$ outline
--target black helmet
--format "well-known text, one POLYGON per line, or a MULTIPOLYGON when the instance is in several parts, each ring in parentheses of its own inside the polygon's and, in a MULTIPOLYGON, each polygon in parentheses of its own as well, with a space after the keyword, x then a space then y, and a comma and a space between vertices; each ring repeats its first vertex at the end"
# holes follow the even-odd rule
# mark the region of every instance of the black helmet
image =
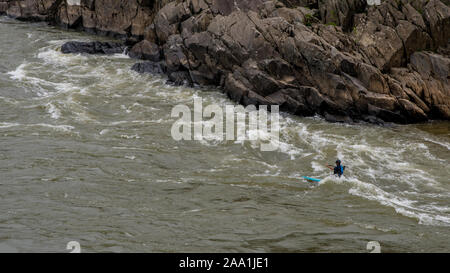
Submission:
POLYGON ((336 160, 336 164, 340 164, 339 165, 341 164, 341 160, 337 159, 339 160, 336 160))

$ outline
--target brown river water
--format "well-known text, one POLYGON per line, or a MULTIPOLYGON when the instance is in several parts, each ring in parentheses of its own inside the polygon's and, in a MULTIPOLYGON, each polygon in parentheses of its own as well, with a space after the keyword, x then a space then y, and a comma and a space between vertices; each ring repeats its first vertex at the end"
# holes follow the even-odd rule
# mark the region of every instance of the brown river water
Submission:
POLYGON ((103 39, 82 33, 53 28, 41 23, 24 23, 0 16, 0 252, 68 252, 65 247, 69 241, 79 241, 83 252, 367 252, 368 241, 378 241, 382 252, 450 252, 450 122, 437 122, 415 125, 330 124, 319 117, 305 118, 282 114, 280 145, 275 152, 262 152, 255 141, 175 141, 171 136, 171 128, 176 119, 171 117, 172 108, 177 104, 193 105, 193 98, 203 98, 205 104, 227 105, 233 103, 217 90, 169 86, 164 77, 138 74, 129 69, 136 62, 122 54, 107 56, 62 55, 59 46, 70 40, 85 41, 103 39), (339 157, 347 167, 344 179, 334 178, 323 164, 332 163, 339 157), (312 184, 302 179, 304 175, 325 179, 319 184, 312 184))

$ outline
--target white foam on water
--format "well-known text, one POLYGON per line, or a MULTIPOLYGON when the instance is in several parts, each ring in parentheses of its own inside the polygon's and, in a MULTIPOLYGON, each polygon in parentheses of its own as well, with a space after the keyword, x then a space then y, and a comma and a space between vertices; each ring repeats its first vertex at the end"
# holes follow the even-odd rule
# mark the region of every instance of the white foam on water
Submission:
POLYGON ((441 206, 437 204, 435 203, 436 202, 425 205, 422 205, 422 207, 428 210, 435 211, 443 212, 446 213, 450 213, 450 209, 449 207, 441 206))
MULTIPOLYGON (((64 43, 74 41, 73 39, 62 39, 60 40, 50 40, 46 42, 47 44, 55 46, 61 47, 64 43)), ((87 39, 78 39, 75 41, 84 42, 88 42, 91 40, 87 39)))
POLYGON ((90 115, 86 106, 84 106, 74 100, 74 99, 71 95, 67 95, 64 103, 67 109, 74 115, 75 119, 76 120, 85 123, 89 122, 92 123, 99 123, 99 122, 95 120, 95 118, 90 115))
POLYGON ((111 59, 130 59, 129 55, 128 55, 124 53, 118 53, 114 54, 106 56, 102 56, 100 57, 111 59))
POLYGON ((110 130, 108 129, 104 129, 99 132, 100 135, 104 135, 110 132, 110 130))
POLYGON ((129 135, 123 134, 119 136, 124 139, 138 139, 142 138, 140 136, 136 134, 134 135, 129 135))
POLYGON ((156 120, 134 120, 128 121, 130 120, 117 121, 111 122, 104 125, 110 126, 114 126, 126 124, 142 124, 142 125, 150 123, 158 123, 158 124, 166 122, 167 121, 163 119, 160 119, 156 120))
POLYGON ((59 119, 61 116, 61 112, 56 106, 51 103, 49 103, 46 105, 47 111, 53 119, 59 119))
POLYGON ((16 69, 7 73, 12 79, 21 81, 22 80, 26 77, 26 73, 25 68, 27 67, 28 63, 24 63, 20 65, 19 65, 16 69))
POLYGON ((328 171, 328 168, 327 168, 321 164, 315 161, 312 161, 311 163, 311 167, 312 167, 315 173, 323 172, 324 171, 328 171))
POLYGON ((394 208, 395 211, 401 215, 418 219, 420 224, 429 225, 439 225, 450 226, 450 217, 446 215, 440 215, 439 212, 448 211, 450 208, 446 207, 438 207, 430 205, 420 206, 422 205, 417 205, 418 201, 408 199, 404 197, 400 197, 394 194, 385 191, 373 184, 363 182, 354 177, 347 177, 345 176, 340 179, 331 177, 325 178, 321 184, 329 183, 350 184, 349 194, 364 198, 370 200, 378 202, 379 204, 394 208))
POLYGON ((279 177, 281 176, 281 172, 282 171, 278 170, 274 173, 269 170, 265 170, 264 173, 262 173, 250 174, 249 177, 279 177))
MULTIPOLYGON (((271 152, 277 152, 285 154, 289 156, 291 160, 295 159, 299 156, 305 156, 303 149, 294 145, 290 143, 291 138, 288 132, 291 120, 280 115, 279 124, 279 133, 276 137, 277 132, 272 133, 271 122, 272 122, 270 113, 267 113, 268 122, 267 127, 265 130, 258 128, 257 124, 248 124, 245 134, 245 140, 236 140, 234 144, 239 144, 243 145, 246 141, 250 142, 251 149, 261 149, 263 145, 269 145, 275 148, 275 151, 271 152)), ((229 104, 229 102, 225 99, 222 101, 223 105, 229 104)), ((238 116, 244 113, 237 113, 238 116)), ((249 122, 248 117, 246 122, 249 122)), ((236 128, 236 121, 235 126, 236 128)))
MULTIPOLYGON (((171 102, 173 104, 192 104, 192 103, 194 99, 200 97, 195 93, 193 93, 190 89, 183 87, 179 87, 165 86, 165 88, 164 89, 160 89, 161 91, 154 93, 156 95, 171 102)), ((159 79, 155 81, 162 81, 159 79)), ((164 81, 162 83, 165 85, 164 81)))
POLYGON ((73 126, 67 125, 56 125, 43 123, 31 124, 10 123, 5 122, 0 122, 0 129, 4 128, 19 127, 44 127, 53 129, 59 131, 69 132, 73 130, 74 128, 73 126))
POLYGON ((410 147, 410 151, 411 150, 422 155, 426 158, 430 160, 436 161, 440 161, 445 162, 445 160, 438 158, 434 155, 432 155, 427 145, 423 143, 416 143, 412 142, 414 143, 408 143, 407 146, 410 147))
POLYGON ((420 192, 408 191, 404 191, 402 192, 409 195, 424 196, 432 198, 450 198, 450 192, 445 192, 445 191, 443 188, 441 193, 432 193, 420 192))
POLYGON ((78 64, 82 64, 87 61, 89 57, 85 55, 79 54, 63 54, 61 51, 53 49, 53 47, 48 48, 48 47, 43 49, 37 54, 37 58, 41 59, 45 64, 49 64, 57 66, 72 66, 78 64))
POLYGON ((395 210, 399 213, 405 216, 418 219, 419 220, 419 224, 428 225, 446 226, 450 226, 450 217, 445 216, 441 215, 437 215, 409 210, 401 207, 396 207, 395 210))
POLYGON ((4 97, 0 96, 0 100, 2 100, 4 102, 14 105, 18 104, 19 102, 11 98, 4 97))
POLYGON ((0 123, 0 129, 9 128, 13 127, 22 126, 22 124, 17 123, 1 122, 0 123))
POLYGON ((258 163, 263 165, 267 168, 272 169, 278 169, 278 167, 267 163, 263 161, 257 161, 258 163))
POLYGON ((56 125, 43 123, 39 123, 37 124, 33 124, 27 125, 32 127, 36 126, 50 128, 56 130, 56 131, 69 132, 73 131, 74 127, 70 125, 56 125))
POLYGON ((14 71, 11 71, 7 73, 12 79, 32 85, 34 88, 30 91, 34 91, 39 97, 49 97, 61 93, 69 92, 74 90, 78 90, 78 88, 72 84, 67 82, 63 82, 59 83, 50 81, 40 78, 29 75, 32 72, 28 72, 28 70, 33 70, 32 63, 23 63, 17 67, 14 71), (53 87, 57 92, 49 92, 53 87))
MULTIPOLYGON (((393 139, 391 146, 377 146, 367 141, 367 136, 371 136, 371 132, 365 132, 360 128, 354 137, 329 134, 320 129, 311 130, 308 125, 297 122, 296 124, 286 123, 293 129, 308 148, 303 150, 313 149, 316 155, 311 163, 314 173, 323 173, 328 171, 320 161, 329 159, 321 155, 323 150, 336 150, 337 156, 348 166, 347 175, 342 179, 338 179, 333 176, 328 176, 324 178, 320 185, 331 183, 351 185, 349 194, 375 201, 383 205, 394 208, 396 212, 402 215, 418 219, 420 224, 429 225, 450 225, 449 207, 442 204, 421 204, 422 194, 412 195, 405 194, 401 191, 395 194, 395 189, 402 185, 415 192, 421 192, 425 186, 432 191, 440 191, 444 190, 437 181, 435 177, 428 172, 419 168, 409 161, 407 155, 411 153, 421 153, 428 159, 433 160, 434 156, 429 151, 427 144, 406 142, 393 139), (363 174, 371 180, 366 182, 360 181, 363 174), (390 180, 391 184, 381 183, 390 180), (357 178, 352 176, 360 173, 357 178)), ((349 129, 353 129, 352 125, 348 125, 349 129)))
POLYGON ((132 112, 131 108, 130 110, 131 107, 127 107, 124 105, 122 105, 120 106, 122 110, 123 110, 128 114, 132 112))
POLYGON ((298 131, 298 135, 299 137, 304 143, 312 148, 316 151, 321 151, 324 147, 332 145, 338 145, 338 142, 334 140, 327 137, 323 136, 324 132, 319 130, 315 131, 310 131, 305 127, 298 131))
POLYGON ((383 228, 376 225, 370 224, 360 223, 356 222, 352 222, 348 224, 354 224, 366 229, 374 230, 378 230, 384 232, 391 232, 392 230, 393 229, 387 228, 383 228))
POLYGON ((450 150, 450 143, 446 142, 439 141, 431 139, 427 137, 425 137, 424 140, 427 141, 428 141, 441 146, 447 148, 447 150, 450 150))
POLYGON ((88 88, 81 88, 79 92, 81 95, 89 95, 89 93, 88 88))

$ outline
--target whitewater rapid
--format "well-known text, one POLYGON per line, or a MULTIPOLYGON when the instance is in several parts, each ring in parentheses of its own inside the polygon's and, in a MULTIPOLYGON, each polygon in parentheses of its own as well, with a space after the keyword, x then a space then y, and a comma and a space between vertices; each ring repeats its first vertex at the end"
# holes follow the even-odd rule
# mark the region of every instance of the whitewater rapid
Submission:
MULTIPOLYGON (((80 34, 50 31, 46 33, 45 27, 18 25, 18 38, 29 42, 24 48, 26 56, 10 47, 5 54, 16 54, 10 65, 1 70, 0 101, 1 108, 0 131, 2 147, 3 162, 16 162, 27 169, 21 174, 19 165, 7 164, 1 170, 5 175, 2 184, 9 183, 17 192, 26 191, 31 198, 30 205, 37 203, 44 212, 46 207, 28 189, 15 188, 27 181, 36 181, 51 202, 65 202, 73 197, 72 206, 86 206, 86 215, 97 215, 90 207, 119 206, 125 212, 137 206, 139 213, 128 213, 128 224, 135 226, 126 232, 136 237, 148 224, 141 224, 143 216, 153 211, 153 222, 162 225, 177 214, 186 229, 184 236, 196 236, 196 226, 211 231, 185 215, 194 214, 222 225, 223 242, 215 246, 223 250, 232 242, 252 238, 242 250, 277 250, 270 240, 279 242, 281 250, 295 250, 292 239, 303 229, 334 230, 346 225, 355 226, 358 234, 399 234, 413 227, 419 231, 410 235, 414 243, 429 228, 448 242, 449 234, 444 232, 450 225, 450 131, 448 122, 412 125, 331 124, 318 117, 303 118, 281 113, 281 134, 278 141, 260 132, 247 132, 261 137, 257 141, 221 141, 214 139, 192 142, 177 142, 170 138, 170 128, 176 120, 170 116, 173 106, 183 104, 193 108, 193 98, 202 98, 205 105, 214 104, 224 107, 233 103, 217 89, 168 85, 164 76, 138 74, 130 69, 135 61, 122 54, 107 56, 65 55, 60 52, 61 45, 70 40, 89 41, 92 37, 80 34), (338 157, 347 168, 343 179, 335 178, 325 166, 334 162, 338 157), (261 152, 259 148, 262 141, 273 141, 279 148, 273 152, 261 152), (304 175, 324 179, 318 184, 312 184, 300 178, 304 175), (131 203, 128 208, 123 202, 137 194, 142 205, 131 203), (224 207, 210 211, 218 201, 224 207), (279 231, 263 228, 279 225, 279 231), (253 219, 254 226, 247 224, 244 219, 253 219), (129 183, 121 188, 117 181, 129 183), (149 200, 140 195, 147 191, 149 200), (68 186, 78 180, 78 187, 68 186), (92 188, 90 192, 81 191, 85 187, 92 188), (25 151, 16 143, 24 143, 25 151), (246 205, 240 207, 235 201, 246 205), (234 214, 225 214, 230 209, 234 214)), ((20 203, 19 198, 3 206, 18 214, 11 204, 20 203)), ((141 249, 136 245, 124 243, 122 250, 141 249)), ((312 245, 319 235, 313 235, 310 241, 300 240, 304 245, 312 245)), ((13 237, 14 218, 8 218, 11 228, 8 233, 13 237)), ((33 234, 36 227, 25 224, 24 230, 33 234)), ((157 228, 162 240, 169 240, 163 229, 157 228)), ((409 249, 404 245, 397 249, 394 242, 390 242, 393 251, 409 249)), ((106 223, 99 222, 90 226, 90 231, 106 223)), ((339 238, 351 245, 353 238, 339 238)), ((318 251, 330 249, 324 244, 318 251)), ((118 235, 115 244, 124 238, 118 235)), ((158 240, 162 250, 165 242, 158 240)), ((443 239, 436 235, 435 242, 443 239)), ((202 250, 201 244, 193 249, 202 250)), ((79 220, 84 222, 82 211, 79 220)))

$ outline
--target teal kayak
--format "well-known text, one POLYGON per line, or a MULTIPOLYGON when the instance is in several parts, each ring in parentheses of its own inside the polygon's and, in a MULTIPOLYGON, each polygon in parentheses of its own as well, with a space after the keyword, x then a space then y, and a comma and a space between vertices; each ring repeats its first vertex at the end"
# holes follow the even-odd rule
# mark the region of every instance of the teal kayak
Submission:
POLYGON ((314 182, 320 182, 321 180, 322 179, 310 178, 312 177, 303 176, 304 179, 314 182))

